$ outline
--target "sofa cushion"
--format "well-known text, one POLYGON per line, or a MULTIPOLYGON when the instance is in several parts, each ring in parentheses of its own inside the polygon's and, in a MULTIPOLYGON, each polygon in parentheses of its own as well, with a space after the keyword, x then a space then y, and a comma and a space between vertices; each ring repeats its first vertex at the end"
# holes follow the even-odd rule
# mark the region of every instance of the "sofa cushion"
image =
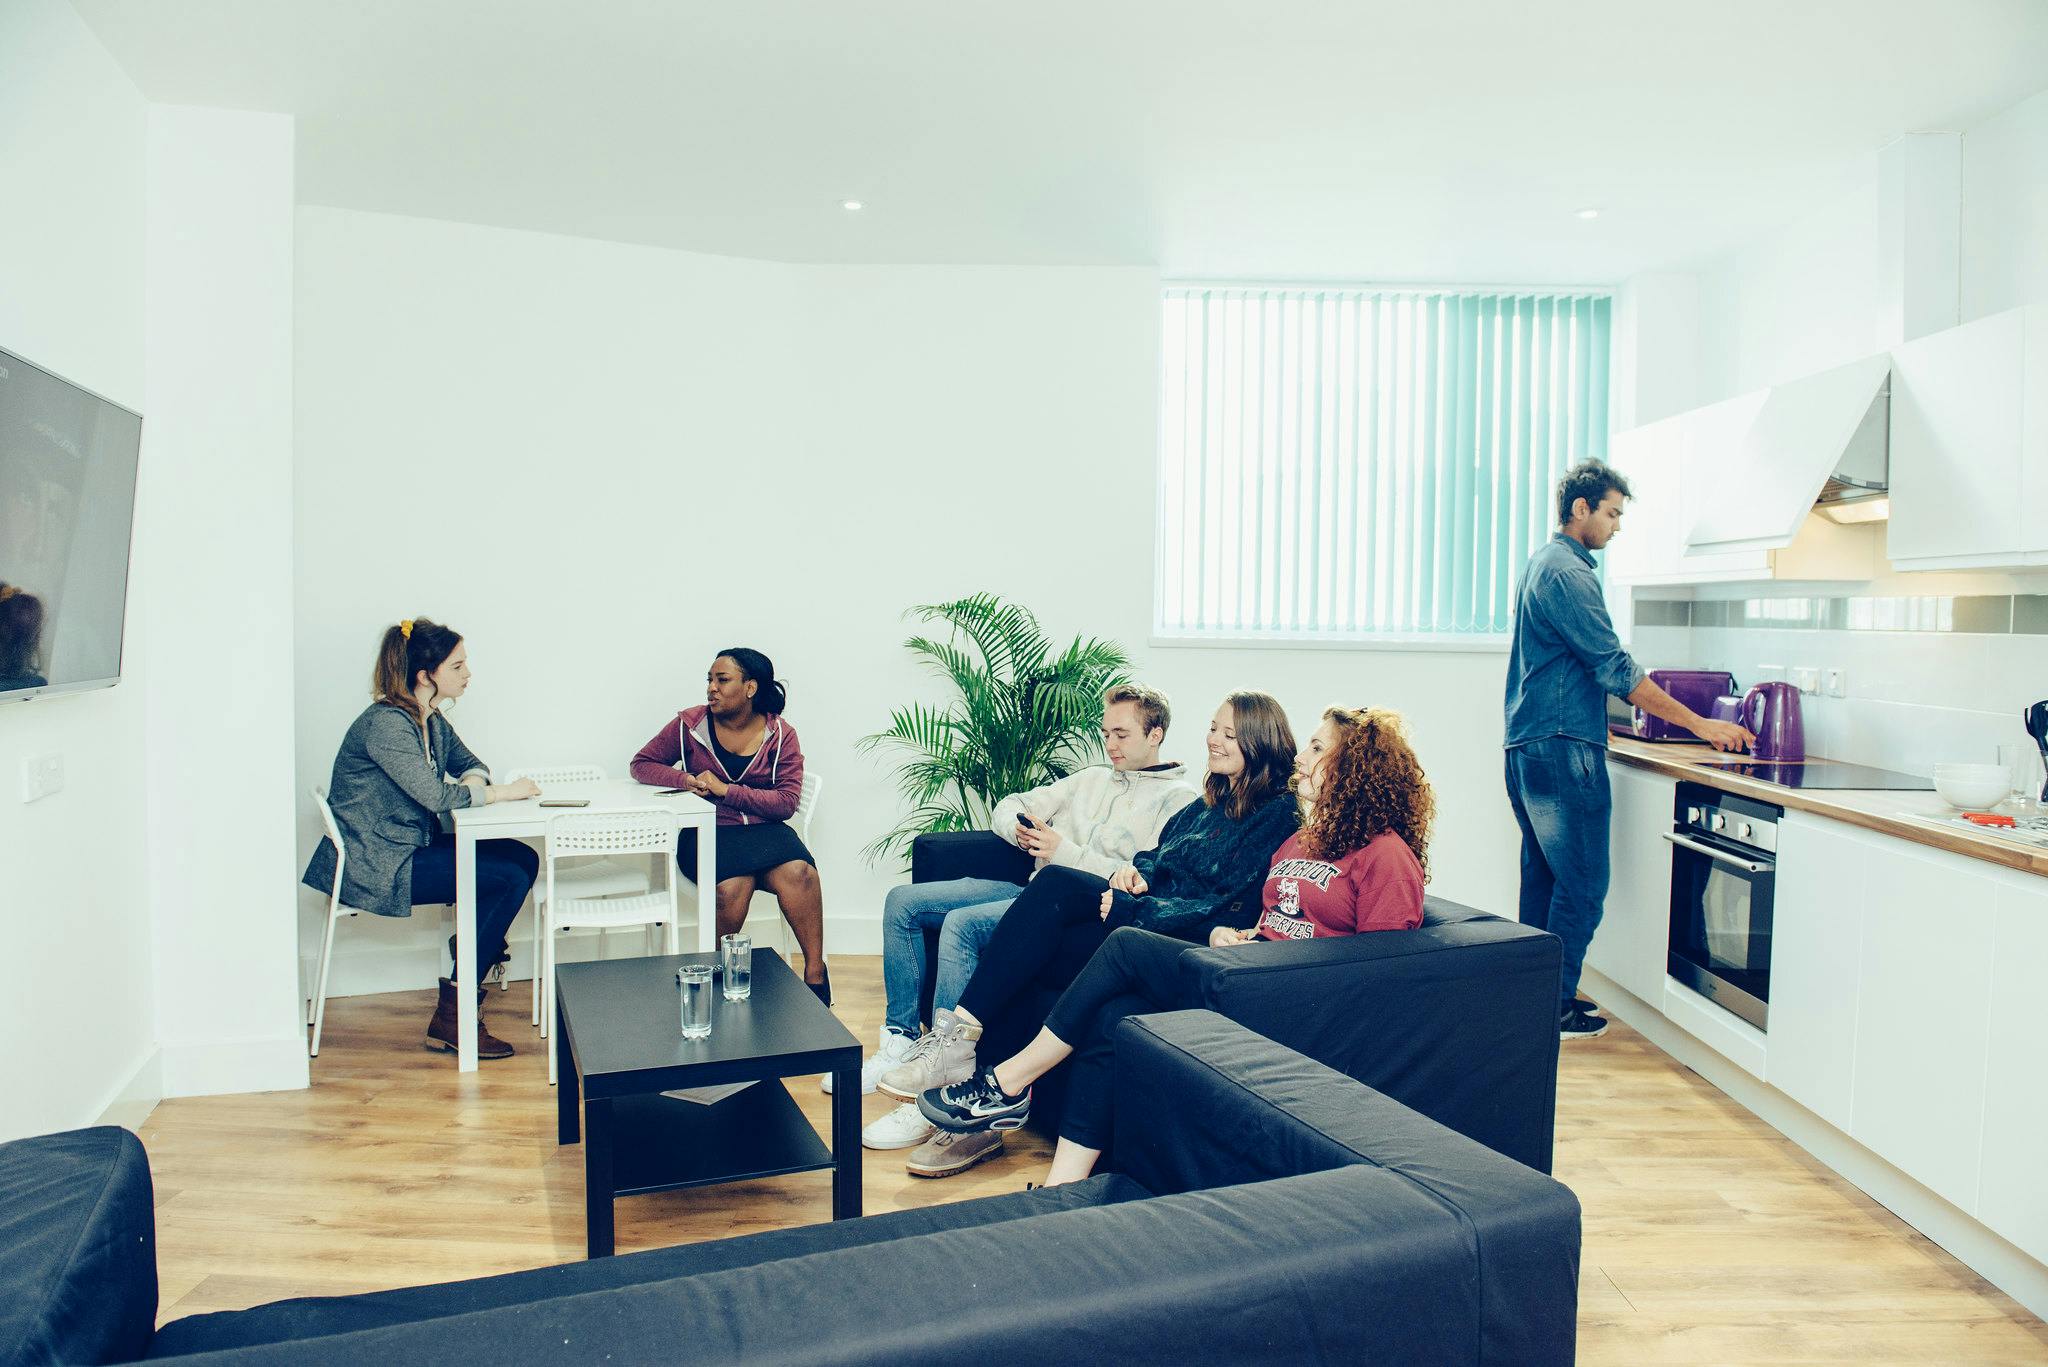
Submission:
POLYGON ((0 1144, 0 1309, 0 1364, 11 1367, 50 1363, 93 1364, 133 1360, 149 1343, 157 1302, 152 1186, 145 1154, 136 1136, 119 1127, 104 1126, 0 1144))
POLYGON ((1144 1198, 1146 1190, 1126 1177, 1100 1176, 1081 1183, 561 1265, 472 1280, 351 1296, 292 1299, 241 1311, 195 1315, 165 1326, 150 1348, 151 1359, 350 1333, 727 1270, 932 1233, 1144 1198))

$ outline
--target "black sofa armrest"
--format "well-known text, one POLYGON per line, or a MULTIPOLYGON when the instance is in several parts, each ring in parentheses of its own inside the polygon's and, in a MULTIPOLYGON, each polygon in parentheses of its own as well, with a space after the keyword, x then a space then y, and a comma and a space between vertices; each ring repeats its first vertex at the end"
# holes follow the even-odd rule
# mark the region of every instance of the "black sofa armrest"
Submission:
POLYGON ((1555 936, 1504 919, 1433 901, 1430 920, 1417 930, 1376 932, 1339 938, 1200 949, 1182 957, 1193 1000, 1338 1071, 1539 1172, 1550 1172, 1554 1139, 1560 946, 1555 936))
POLYGON ((7 1367, 62 1363, 84 1365, 131 1361, 143 1355, 153 1334, 157 1301, 152 1182, 142 1144, 124 1128, 103 1126, 0 1144, 0 1313, 0 1363, 7 1367))
MULTIPOLYGON (((1152 1192, 1198 1191, 1246 1181, 1268 1190, 1311 1171, 1359 1164, 1399 1178, 1451 1212, 1470 1238, 1474 1265, 1460 1282, 1431 1285, 1430 1293, 1454 1297, 1470 1290, 1483 1345, 1477 1361, 1522 1364, 1573 1362, 1581 1217, 1576 1197, 1560 1183, 1422 1116, 1412 1109, 1209 1011, 1183 1011, 1128 1018, 1117 1026, 1113 1158, 1118 1169, 1152 1192)), ((1461 1351, 1439 1357, 1393 1351, 1372 1361, 1472 1361, 1461 1351)), ((1359 1238, 1392 1233, 1375 1220, 1362 1227, 1359 1238)))
POLYGON ((921 883, 967 878, 979 878, 1023 884, 1031 877, 1034 862, 1030 856, 989 831, 931 833, 918 836, 912 842, 911 861, 912 882, 921 883))

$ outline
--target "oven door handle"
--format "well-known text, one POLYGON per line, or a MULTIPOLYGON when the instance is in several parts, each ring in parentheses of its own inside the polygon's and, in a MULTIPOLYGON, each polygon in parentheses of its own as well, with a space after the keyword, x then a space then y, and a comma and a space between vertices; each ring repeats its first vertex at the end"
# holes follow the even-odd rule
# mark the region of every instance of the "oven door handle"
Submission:
POLYGON ((1672 832, 1664 832, 1661 838, 1672 844, 1707 856, 1719 862, 1733 866, 1751 874, 1769 873, 1774 871, 1774 864, 1741 858, 1684 835, 1672 832))

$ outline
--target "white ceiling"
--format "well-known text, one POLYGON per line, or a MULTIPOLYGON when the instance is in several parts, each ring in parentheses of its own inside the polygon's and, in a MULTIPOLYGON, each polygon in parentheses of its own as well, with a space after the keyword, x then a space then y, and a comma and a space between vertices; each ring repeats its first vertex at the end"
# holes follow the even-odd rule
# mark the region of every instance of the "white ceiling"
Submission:
POLYGON ((1244 0, 1043 0, 1006 6, 947 0, 73 0, 149 99, 296 114, 300 201, 805 262, 1143 264, 1198 277, 1593 283, 1713 254, 1768 230, 1853 173, 1857 160, 1905 131, 1965 128, 2048 85, 2048 3, 2035 0, 1378 0, 1254 4, 1244 0))

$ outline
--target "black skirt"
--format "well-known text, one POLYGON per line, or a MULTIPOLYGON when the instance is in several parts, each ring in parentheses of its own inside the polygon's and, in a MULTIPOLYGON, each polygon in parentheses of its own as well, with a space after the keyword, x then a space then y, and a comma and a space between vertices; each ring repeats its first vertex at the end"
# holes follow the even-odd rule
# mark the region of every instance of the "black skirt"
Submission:
MULTIPOLYGON (((816 866, 815 858, 792 827, 782 821, 745 825, 718 826, 716 833, 716 882, 744 876, 756 877, 785 863, 800 861, 816 866)), ((697 881, 696 830, 685 830, 680 835, 677 855, 679 868, 685 877, 697 881)))

